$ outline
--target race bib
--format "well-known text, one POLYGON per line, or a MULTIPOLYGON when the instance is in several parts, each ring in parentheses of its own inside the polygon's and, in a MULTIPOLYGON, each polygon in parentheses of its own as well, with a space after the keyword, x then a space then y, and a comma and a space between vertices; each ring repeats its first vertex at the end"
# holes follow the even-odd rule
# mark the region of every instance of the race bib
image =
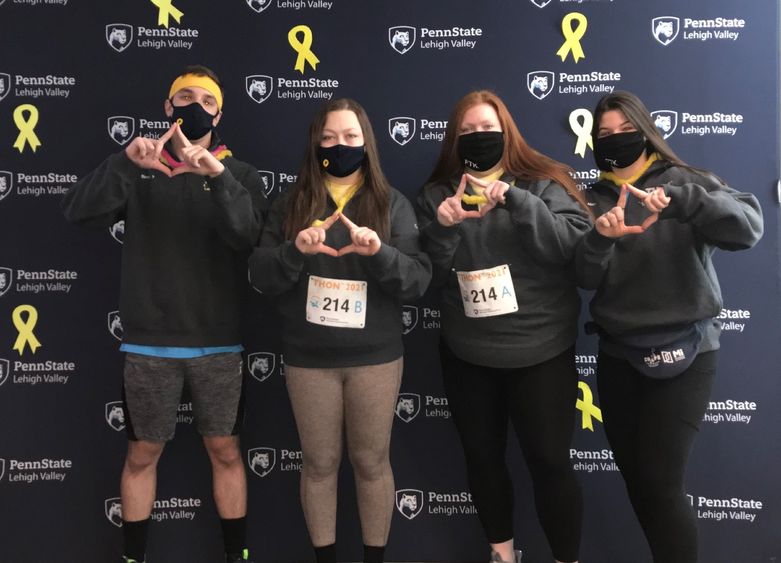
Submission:
POLYGON ((518 311, 518 306, 513 284, 508 265, 501 265, 493 268, 468 272, 456 272, 461 292, 466 317, 476 318, 502 315, 518 311))
POLYGON ((325 326, 364 329, 367 301, 367 282, 363 281, 334 279, 310 275, 309 279, 306 309, 306 318, 308 322, 325 326))

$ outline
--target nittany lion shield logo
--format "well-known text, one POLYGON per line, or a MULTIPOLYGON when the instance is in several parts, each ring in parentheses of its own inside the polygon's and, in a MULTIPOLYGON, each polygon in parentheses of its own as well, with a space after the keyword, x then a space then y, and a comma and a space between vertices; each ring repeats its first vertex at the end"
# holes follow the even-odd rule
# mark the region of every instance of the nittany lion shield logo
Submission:
POLYGON ((420 395, 412 393, 400 393, 398 396, 395 412, 397 417, 406 423, 410 422, 417 416, 421 409, 421 399, 420 395))
POLYGON ((0 102, 7 96, 11 89, 11 85, 12 83, 10 75, 6 73, 0 73, 0 102))
POLYGON ((108 330, 116 339, 121 341, 123 337, 123 329, 119 313, 119 311, 113 311, 108 313, 108 330))
POLYGON ((1 458, 0 459, 0 481, 2 481, 5 471, 5 459, 1 458))
POLYGON ((416 130, 416 119, 412 117, 394 117, 389 119, 388 124, 388 130, 391 137, 397 143, 402 146, 408 143, 414 138, 416 130))
POLYGON ((409 489, 396 490, 396 506, 399 512, 406 518, 410 520, 414 519, 423 510, 424 497, 423 492, 419 490, 409 489))
POLYGON ((247 362, 248 370, 253 377, 260 382, 262 382, 269 378, 274 372, 276 365, 276 355, 272 352, 256 352, 248 355, 247 362))
POLYGON ((13 285, 13 270, 9 268, 0 267, 0 297, 4 296, 13 285))
POLYGON ((670 16, 664 16, 660 17, 652 18, 652 32, 653 36, 658 42, 664 46, 666 46, 673 42, 677 37, 680 29, 680 21, 678 17, 670 16))
POLYGON ((118 497, 113 497, 105 500, 104 511, 107 518, 115 527, 122 527, 122 512, 121 499, 118 497))
POLYGON ((11 193, 13 188, 13 174, 8 171, 0 171, 0 202, 11 193))
POLYGON ((389 42, 392 48, 400 54, 404 54, 410 50, 414 46, 416 39, 416 28, 409 26, 395 26, 388 29, 389 42))
POLYGON ((266 196, 269 196, 273 192, 275 184, 275 176, 274 172, 266 170, 258 170, 258 174, 260 175, 262 186, 263 191, 266 196))
POLYGON ((552 0, 530 0, 533 4, 539 8, 543 8, 548 5, 551 1, 552 0))
POLYGON ((2 386, 6 381, 9 375, 10 369, 10 364, 8 360, 0 358, 0 386, 2 386))
POLYGON ((270 6, 273 2, 273 0, 246 0, 248 6, 252 9, 258 13, 262 12, 270 6))
POLYGON ((125 231, 125 220, 120 220, 112 225, 109 229, 110 234, 115 240, 121 244, 123 244, 125 231))
POLYGON ((403 334, 405 335, 410 333, 414 329, 418 322, 418 307, 409 305, 404 305, 402 309, 402 314, 403 334))
POLYGON ((105 419, 109 426, 114 430, 119 432, 125 428, 125 415, 122 401, 115 401, 113 402, 106 403, 105 408, 105 419))
POLYGON ((132 43, 133 39, 133 26, 121 23, 106 24, 106 39, 109 45, 118 52, 121 52, 128 48, 132 43))
POLYGON ((678 112, 671 110, 659 110, 651 112, 651 114, 655 125, 662 134, 664 139, 669 138, 676 130, 678 123, 678 112))
POLYGON ((260 477, 265 477, 274 469, 276 462, 276 451, 274 448, 259 447, 248 450, 247 454, 249 467, 253 472, 260 477))
POLYGON ((248 96, 257 103, 262 103, 268 99, 273 90, 273 78, 267 75, 251 75, 245 77, 245 86, 248 96))
POLYGON ((540 70, 527 73, 527 87, 530 93, 536 98, 541 100, 548 96, 553 91, 555 83, 555 75, 553 72, 549 71, 540 70))
POLYGON ((125 116, 112 116, 107 119, 108 132, 111 138, 118 144, 122 146, 132 139, 135 131, 135 120, 133 117, 125 116))

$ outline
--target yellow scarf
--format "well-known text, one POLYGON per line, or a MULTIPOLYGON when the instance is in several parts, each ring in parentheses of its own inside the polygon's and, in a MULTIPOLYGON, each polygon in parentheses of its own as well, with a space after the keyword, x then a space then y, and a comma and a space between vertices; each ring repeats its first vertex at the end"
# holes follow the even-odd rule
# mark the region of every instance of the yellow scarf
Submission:
MULTIPOLYGON (((462 194, 461 200, 468 205, 479 205, 486 204, 487 200, 483 194, 484 188, 480 186, 470 183, 471 188, 477 195, 462 194)), ((480 179, 489 183, 500 179, 504 174, 504 170, 501 168, 495 172, 480 179)))
POLYGON ((628 184, 633 185, 650 167, 655 161, 659 160, 659 156, 657 153, 653 153, 639 171, 631 177, 626 179, 618 177, 614 172, 602 172, 599 179, 610 181, 620 187, 624 184, 628 184))
MULTIPOLYGON (((360 178, 358 182, 352 185, 347 185, 337 184, 326 180, 325 184, 331 198, 336 205, 336 209, 335 213, 343 211, 344 208, 347 204, 357 192, 363 182, 363 178, 360 178)), ((312 224, 313 227, 319 227, 325 222, 321 220, 315 220, 312 224)))

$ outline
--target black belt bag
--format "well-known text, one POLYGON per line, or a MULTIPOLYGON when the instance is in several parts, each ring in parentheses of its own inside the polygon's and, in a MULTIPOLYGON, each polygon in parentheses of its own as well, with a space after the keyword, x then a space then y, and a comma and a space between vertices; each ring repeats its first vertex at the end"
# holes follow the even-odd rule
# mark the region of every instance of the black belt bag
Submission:
POLYGON ((609 353, 615 353, 630 363, 634 369, 647 376, 656 379, 668 379, 679 375, 689 367, 698 353, 707 326, 713 320, 705 319, 692 324, 674 327, 665 327, 644 332, 618 336, 610 335, 593 322, 587 323, 586 333, 598 332, 602 341, 602 348, 609 353))

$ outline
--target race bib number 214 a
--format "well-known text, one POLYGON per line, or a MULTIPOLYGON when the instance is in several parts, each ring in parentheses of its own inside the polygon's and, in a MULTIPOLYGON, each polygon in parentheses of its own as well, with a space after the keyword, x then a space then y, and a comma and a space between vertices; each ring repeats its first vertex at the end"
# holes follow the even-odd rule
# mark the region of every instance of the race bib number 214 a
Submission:
POLYGON ((461 292, 466 317, 477 318, 495 316, 516 312, 518 308, 513 282, 508 265, 502 265, 488 269, 465 272, 456 272, 461 292))

